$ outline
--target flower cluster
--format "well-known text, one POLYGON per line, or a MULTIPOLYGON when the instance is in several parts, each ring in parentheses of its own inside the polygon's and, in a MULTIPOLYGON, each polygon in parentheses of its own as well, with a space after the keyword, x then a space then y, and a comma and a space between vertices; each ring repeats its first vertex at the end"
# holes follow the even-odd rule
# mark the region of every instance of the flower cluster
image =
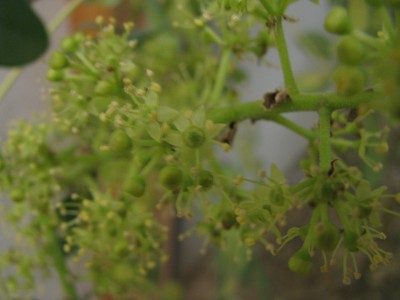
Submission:
POLYGON ((130 299, 144 292, 169 256, 165 246, 168 230, 158 215, 168 212, 179 218, 194 218, 197 222, 193 229, 179 235, 181 240, 195 232, 206 238, 202 252, 210 242, 232 252, 234 261, 251 257, 253 248, 258 242, 274 255, 295 238, 302 240, 302 246, 288 260, 288 269, 301 274, 311 273, 315 254, 321 253, 324 261, 320 271, 327 271, 329 266, 342 259, 344 284, 360 277, 355 254, 362 253, 369 259, 371 270, 388 261, 392 255, 379 247, 377 241, 386 237, 380 230, 381 213, 399 214, 384 207, 381 200, 399 197, 386 193, 385 187, 374 187, 357 167, 347 166, 345 154, 354 151, 366 166, 378 171, 383 167, 375 156, 388 151, 387 128, 370 128, 375 115, 370 102, 384 95, 394 85, 392 76, 382 78, 383 88, 365 92, 368 63, 376 61, 375 50, 390 44, 388 34, 370 40, 356 31, 345 9, 337 6, 328 14, 325 24, 326 31, 341 36, 336 48, 339 65, 333 74, 334 92, 312 95, 299 92, 293 77, 283 32, 282 21, 296 21, 283 12, 292 1, 166 1, 155 29, 141 32, 130 22, 119 28, 114 20, 96 19, 100 32, 94 37, 77 34, 65 38, 49 59, 48 80, 52 82, 50 97, 51 111, 46 118, 31 123, 21 121, 9 133, 8 139, 2 146, 0 164, 2 189, 14 202, 11 210, 3 210, 5 216, 38 251, 30 260, 11 251, 0 258, 0 267, 17 262, 16 274, 23 275, 21 281, 14 275, 6 276, 0 288, 14 294, 20 284, 33 289, 32 269, 43 262, 45 256, 52 257, 66 292, 71 298, 75 298, 72 280, 75 276, 65 262, 70 260, 86 266, 84 277, 94 281, 94 295, 111 294, 122 299, 130 299), (309 140, 308 157, 300 164, 306 178, 292 185, 274 163, 268 173, 261 171, 256 179, 233 172, 219 159, 218 147, 228 152, 232 146, 238 123, 245 119, 275 121, 309 140), (269 47, 278 47, 287 89, 266 94, 275 105, 267 105, 260 100, 239 105, 239 97, 232 85, 244 75, 236 64, 244 58, 262 60, 269 47), (316 110, 321 120, 311 131, 283 117, 282 112, 316 110), (310 215, 294 226, 288 219, 289 211, 301 208, 310 210, 310 215))

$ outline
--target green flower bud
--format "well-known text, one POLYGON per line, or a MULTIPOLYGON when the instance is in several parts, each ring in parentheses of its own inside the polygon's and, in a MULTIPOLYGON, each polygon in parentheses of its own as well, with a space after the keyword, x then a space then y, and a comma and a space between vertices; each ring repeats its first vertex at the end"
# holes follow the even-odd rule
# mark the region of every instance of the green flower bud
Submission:
POLYGON ((61 48, 66 51, 69 52, 74 52, 78 47, 78 43, 73 37, 69 36, 63 39, 61 43, 61 48))
POLYGON ((101 80, 96 85, 94 89, 94 94, 98 96, 103 96, 110 95, 115 93, 117 87, 115 83, 109 81, 101 80))
POLYGON ((288 262, 289 269, 294 272, 299 274, 306 275, 310 273, 312 269, 312 258, 309 253, 306 249, 300 249, 294 254, 290 258, 288 262))
POLYGON ((340 233, 337 227, 333 224, 328 222, 329 223, 321 223, 316 226, 315 231, 314 243, 316 247, 323 251, 329 252, 330 251, 334 250, 338 243, 340 238, 340 233))
POLYGON ((214 182, 214 178, 213 173, 207 170, 201 170, 198 175, 197 178, 197 182, 204 190, 208 190, 209 189, 213 186, 214 182))
POLYGON ((174 191, 174 190, 178 190, 180 188, 184 178, 182 170, 177 166, 175 165, 167 165, 160 171, 159 178, 160 182, 166 189, 174 191))
POLYGON ((132 143, 131 139, 125 131, 118 129, 113 132, 110 137, 109 144, 110 150, 114 152, 124 152, 128 151, 131 147, 132 143))
POLYGON ((46 77, 49 81, 56 82, 62 81, 64 78, 64 72, 61 70, 49 69, 47 72, 46 77))
POLYGON ((334 7, 329 13, 326 18, 325 21, 324 26, 327 31, 334 34, 340 34, 338 35, 350 33, 351 29, 351 23, 348 15, 347 10, 342 7, 334 7))
POLYGON ((64 68, 68 65, 68 61, 64 54, 59 51, 54 51, 56 52, 53 52, 49 60, 49 65, 52 69, 56 70, 60 70, 64 68))
POLYGON ((337 94, 341 96, 351 96, 363 90, 366 81, 366 77, 364 73, 360 68, 347 66, 339 66, 335 71, 333 75, 333 79, 335 84, 337 94))
POLYGON ((189 126, 183 133, 183 138, 184 142, 188 147, 193 148, 197 148, 201 146, 204 143, 205 139, 205 133, 203 129, 193 126, 189 126))
POLYGON ((360 63, 364 60, 365 56, 365 48, 363 44, 358 40, 350 35, 346 35, 340 39, 337 48, 337 55, 340 61, 345 64, 352 65, 356 65, 360 63))
POLYGON ((140 197, 145 193, 146 187, 146 182, 144 177, 139 175, 137 175, 128 179, 124 186, 124 191, 134 196, 135 197, 140 197))

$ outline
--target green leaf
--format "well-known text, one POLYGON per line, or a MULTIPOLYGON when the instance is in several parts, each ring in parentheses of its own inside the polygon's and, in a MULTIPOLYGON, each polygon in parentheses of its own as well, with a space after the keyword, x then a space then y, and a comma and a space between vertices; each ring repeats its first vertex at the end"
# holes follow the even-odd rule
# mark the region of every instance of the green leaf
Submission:
POLYGON ((148 134, 156 141, 159 142, 161 141, 162 131, 161 126, 157 123, 153 123, 149 125, 147 129, 148 134))
POLYGON ((43 54, 48 46, 48 36, 45 27, 39 18, 32 9, 26 0, 0 0, 0 65, 11 66, 22 65, 33 61, 43 54))

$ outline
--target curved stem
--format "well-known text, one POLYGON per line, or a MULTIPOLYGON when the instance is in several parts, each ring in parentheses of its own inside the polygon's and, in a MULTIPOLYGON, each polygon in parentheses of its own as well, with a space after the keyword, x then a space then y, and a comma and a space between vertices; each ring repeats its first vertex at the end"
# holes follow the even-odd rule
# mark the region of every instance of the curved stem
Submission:
POLYGON ((271 117, 270 120, 287 128, 310 141, 314 139, 315 138, 315 134, 310 130, 308 130, 296 123, 287 118, 284 117, 280 115, 276 115, 271 117))
POLYGON ((221 96, 223 89, 226 76, 231 55, 231 49, 227 47, 225 48, 224 48, 216 79, 214 87, 211 94, 209 102, 211 105, 215 105, 218 101, 221 96))
MULTIPOLYGON (((66 18, 70 15, 72 11, 78 7, 84 0, 74 0, 70 2, 62 9, 57 14, 47 27, 48 29, 48 33, 51 34, 59 27, 66 18)), ((15 82, 22 72, 22 70, 19 66, 15 68, 12 68, 1 83, 0 86, 0 104, 15 82)))
POLYGON ((378 50, 380 50, 384 48, 385 47, 382 39, 378 38, 379 37, 374 37, 360 30, 356 29, 352 31, 352 35, 356 37, 359 40, 369 46, 378 50))
POLYGON ((284 33, 283 26, 282 22, 283 18, 279 17, 276 24, 276 43, 279 54, 280 59, 286 87, 290 96, 296 95, 299 93, 297 85, 295 81, 292 69, 289 55, 285 38, 284 33))

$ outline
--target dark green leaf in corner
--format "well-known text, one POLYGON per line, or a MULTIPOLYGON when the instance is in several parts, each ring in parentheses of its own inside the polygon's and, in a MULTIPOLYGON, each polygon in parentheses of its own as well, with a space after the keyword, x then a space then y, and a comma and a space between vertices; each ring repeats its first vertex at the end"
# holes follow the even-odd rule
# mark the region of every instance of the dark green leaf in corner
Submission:
POLYGON ((42 55, 47 48, 48 44, 48 36, 45 27, 39 18, 32 9, 27 0, 0 0, 0 65, 7 66, 14 66, 26 64, 33 61, 42 55))

